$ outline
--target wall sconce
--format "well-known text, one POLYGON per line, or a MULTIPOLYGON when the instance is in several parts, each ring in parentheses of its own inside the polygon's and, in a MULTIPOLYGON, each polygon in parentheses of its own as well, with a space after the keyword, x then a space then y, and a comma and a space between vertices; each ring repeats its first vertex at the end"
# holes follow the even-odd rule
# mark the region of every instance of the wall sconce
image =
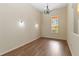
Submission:
POLYGON ((20 20, 19 19, 18 23, 20 27, 23 27, 24 25, 24 21, 20 20))
POLYGON ((35 24, 35 28, 38 28, 40 26, 37 24, 35 24))

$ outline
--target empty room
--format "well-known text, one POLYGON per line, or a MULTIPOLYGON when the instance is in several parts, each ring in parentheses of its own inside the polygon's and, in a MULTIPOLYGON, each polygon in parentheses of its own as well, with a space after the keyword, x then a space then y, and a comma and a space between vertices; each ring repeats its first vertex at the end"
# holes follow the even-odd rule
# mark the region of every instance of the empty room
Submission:
POLYGON ((79 4, 77 3, 0 3, 0 55, 3 56, 79 56, 79 45, 78 47, 79 43, 79 4))

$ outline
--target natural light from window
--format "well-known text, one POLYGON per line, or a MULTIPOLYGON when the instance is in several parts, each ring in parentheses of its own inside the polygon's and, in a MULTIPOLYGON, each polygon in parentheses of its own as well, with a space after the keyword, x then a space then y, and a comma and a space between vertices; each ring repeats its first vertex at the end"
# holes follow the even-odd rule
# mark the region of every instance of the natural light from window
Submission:
POLYGON ((59 31, 59 16, 52 16, 51 23, 51 31, 53 31, 53 33, 58 33, 59 31))

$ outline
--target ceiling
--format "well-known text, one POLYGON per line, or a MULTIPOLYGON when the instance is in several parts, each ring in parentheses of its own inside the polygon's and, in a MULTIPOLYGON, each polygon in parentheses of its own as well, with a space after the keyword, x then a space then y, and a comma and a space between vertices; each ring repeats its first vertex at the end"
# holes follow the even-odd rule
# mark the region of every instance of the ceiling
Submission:
POLYGON ((58 8, 66 7, 68 5, 65 3, 32 3, 31 5, 40 11, 43 12, 45 6, 48 4, 50 10, 52 10, 58 8))

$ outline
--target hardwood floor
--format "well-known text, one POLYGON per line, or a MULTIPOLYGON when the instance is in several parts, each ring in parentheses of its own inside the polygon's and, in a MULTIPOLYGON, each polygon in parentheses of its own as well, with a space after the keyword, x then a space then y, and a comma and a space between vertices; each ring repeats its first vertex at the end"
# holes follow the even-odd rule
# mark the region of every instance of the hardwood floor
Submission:
POLYGON ((71 56, 71 52, 70 51, 66 40, 61 40, 46 38, 40 38, 32 42, 21 47, 10 52, 3 55, 4 56, 71 56))

